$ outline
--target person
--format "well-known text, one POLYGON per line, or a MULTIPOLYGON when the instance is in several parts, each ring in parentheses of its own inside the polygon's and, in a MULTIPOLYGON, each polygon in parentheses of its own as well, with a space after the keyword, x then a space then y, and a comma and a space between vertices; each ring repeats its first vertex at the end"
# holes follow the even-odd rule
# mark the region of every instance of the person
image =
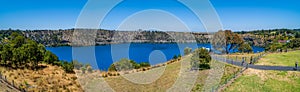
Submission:
POLYGON ((242 67, 245 61, 244 60, 244 56, 242 59, 242 65, 241 63, 242 67))
POLYGON ((298 68, 298 62, 296 62, 295 65, 296 71, 298 68))
POLYGON ((252 55, 250 59, 250 64, 254 63, 251 61, 253 60, 252 57, 252 55))

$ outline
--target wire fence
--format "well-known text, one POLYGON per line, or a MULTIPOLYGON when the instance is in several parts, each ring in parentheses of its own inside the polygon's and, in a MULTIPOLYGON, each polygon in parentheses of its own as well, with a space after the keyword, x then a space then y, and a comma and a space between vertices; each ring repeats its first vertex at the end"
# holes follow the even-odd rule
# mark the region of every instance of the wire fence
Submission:
POLYGON ((7 77, 0 72, 0 80, 3 80, 3 84, 4 84, 9 88, 13 90, 15 90, 21 92, 26 92, 26 90, 20 86, 17 86, 16 82, 14 80, 10 81, 7 79, 7 77))
POLYGON ((213 56, 213 60, 214 58, 215 60, 224 62, 234 65, 240 66, 243 68, 238 72, 236 72, 232 75, 226 79, 225 80, 225 81, 220 83, 212 88, 212 92, 224 90, 225 87, 228 86, 236 79, 247 69, 249 64, 253 64, 257 63, 259 59, 266 55, 267 54, 263 52, 261 53, 256 54, 258 55, 252 56, 251 55, 250 59, 247 59, 247 57, 240 57, 243 59, 238 59, 239 57, 234 58, 236 59, 226 56, 213 56))

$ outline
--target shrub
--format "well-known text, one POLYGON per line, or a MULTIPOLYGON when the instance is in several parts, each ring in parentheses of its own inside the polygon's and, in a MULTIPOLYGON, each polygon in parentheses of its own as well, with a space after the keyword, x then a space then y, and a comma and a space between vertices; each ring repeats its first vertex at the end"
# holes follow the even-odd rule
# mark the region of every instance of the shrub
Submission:
POLYGON ((142 67, 150 67, 151 65, 147 62, 141 62, 140 65, 142 67))
POLYGON ((85 67, 81 67, 82 74, 83 73, 85 73, 86 69, 85 67))
POLYGON ((192 68, 195 69, 195 68, 198 69, 209 69, 210 67, 209 63, 211 60, 211 56, 210 56, 208 51, 207 50, 203 48, 199 48, 198 50, 197 48, 193 54, 192 58, 191 63, 192 68))
POLYGON ((88 66, 87 69, 88 72, 91 73, 93 72, 93 70, 91 66, 88 66))
POLYGON ((76 60, 71 61, 73 62, 74 66, 74 68, 78 70, 82 67, 84 67, 82 66, 84 65, 76 60))
POLYGON ((115 65, 116 64, 111 64, 111 65, 108 70, 109 71, 117 71, 115 65))
POLYGON ((70 63, 66 61, 60 61, 64 63, 63 64, 62 66, 65 71, 65 72, 70 73, 74 73, 73 68, 74 70, 74 66, 72 62, 70 63))
POLYGON ((192 48, 186 47, 184 50, 184 55, 187 55, 191 53, 192 52, 192 48))

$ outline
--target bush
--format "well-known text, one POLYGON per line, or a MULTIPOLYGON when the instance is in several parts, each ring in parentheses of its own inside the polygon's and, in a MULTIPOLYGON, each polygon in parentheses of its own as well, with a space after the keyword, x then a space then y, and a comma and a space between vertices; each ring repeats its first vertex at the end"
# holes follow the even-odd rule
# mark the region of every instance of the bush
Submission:
POLYGON ((191 53, 192 52, 192 48, 186 47, 184 50, 184 55, 187 55, 191 53))
POLYGON ((82 74, 83 73, 85 73, 87 69, 85 67, 81 67, 82 74))
POLYGON ((91 66, 88 66, 87 69, 88 72, 91 73, 93 72, 93 70, 91 66))
POLYGON ((116 64, 111 64, 111 65, 108 70, 109 71, 117 71, 115 65, 116 64))
POLYGON ((42 60, 46 63, 54 65, 54 62, 58 61, 58 57, 56 55, 49 51, 46 51, 45 55, 44 56, 44 60, 42 60))
POLYGON ((74 73, 73 68, 74 70, 74 66, 72 62, 70 63, 66 61, 61 61, 63 65, 62 66, 65 71, 65 72, 70 73, 74 73))
POLYGON ((178 57, 179 56, 175 55, 174 54, 173 59, 177 59, 178 57))
POLYGON ((76 60, 71 61, 73 62, 74 66, 74 68, 78 70, 82 67, 84 67, 82 66, 84 65, 76 60))
POLYGON ((150 67, 151 65, 147 62, 141 62, 140 65, 140 67, 150 67))
POLYGON ((125 70, 139 69, 145 67, 150 67, 151 65, 147 62, 136 63, 135 61, 127 59, 122 59, 118 62, 116 62, 112 64, 111 65, 108 70, 109 71, 118 71, 116 70, 121 71, 125 71, 123 70, 127 71, 125 70))
POLYGON ((192 61, 191 59, 191 65, 193 69, 209 69, 210 67, 209 63, 211 60, 211 56, 210 56, 208 51, 207 50, 203 48, 199 48, 198 50, 197 48, 193 54, 192 59, 191 57, 192 61))
POLYGON ((291 40, 289 44, 288 42, 288 47, 291 48, 295 49, 293 48, 299 48, 300 46, 300 38, 296 38, 296 39, 291 40))

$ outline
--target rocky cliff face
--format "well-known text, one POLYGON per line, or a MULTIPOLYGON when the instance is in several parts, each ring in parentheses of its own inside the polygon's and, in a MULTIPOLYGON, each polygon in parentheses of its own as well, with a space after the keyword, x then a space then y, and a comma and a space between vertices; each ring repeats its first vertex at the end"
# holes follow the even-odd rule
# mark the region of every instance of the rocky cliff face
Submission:
POLYGON ((209 39, 210 35, 206 33, 201 33, 179 32, 173 32, 151 31, 118 31, 102 30, 80 29, 71 29, 67 30, 42 30, 28 31, 24 31, 22 32, 25 36, 45 45, 50 46, 52 46, 71 45, 72 41, 74 43, 78 42, 79 43, 74 45, 90 45, 94 43, 98 45, 105 44, 124 43, 133 42, 144 43, 142 42, 163 43, 169 43, 173 42, 184 43, 192 42, 205 43, 209 43, 209 39), (90 39, 88 40, 81 40, 83 39, 90 39))

